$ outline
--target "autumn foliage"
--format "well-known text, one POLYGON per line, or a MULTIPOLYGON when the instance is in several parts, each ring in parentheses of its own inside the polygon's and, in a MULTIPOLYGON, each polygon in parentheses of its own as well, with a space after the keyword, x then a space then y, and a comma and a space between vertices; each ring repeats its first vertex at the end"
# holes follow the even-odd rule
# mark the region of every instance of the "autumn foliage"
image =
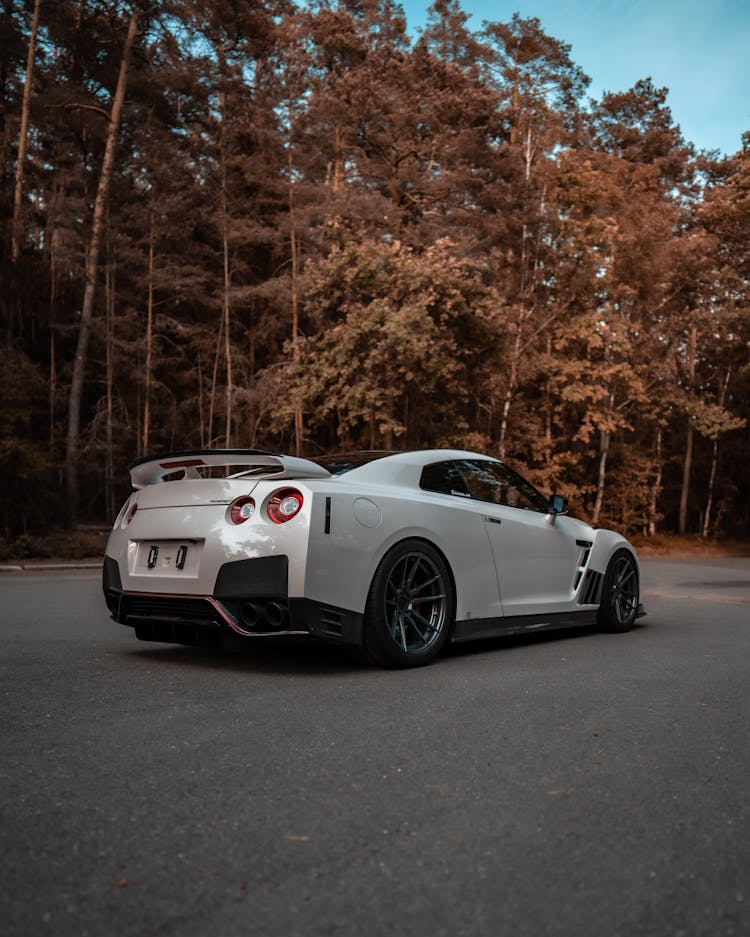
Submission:
POLYGON ((388 0, 324 0, 305 6, 279 0, 25 0, 0 10, 0 395, 0 533, 9 538, 52 525, 111 519, 127 489, 126 463, 147 452, 206 447, 253 447, 309 455, 339 449, 462 446, 494 454, 569 497, 578 516, 630 532, 676 531, 741 536, 750 527, 750 358, 750 135, 732 158, 696 151, 672 120, 666 92, 645 77, 632 88, 592 100, 569 47, 547 34, 538 20, 519 18, 472 29, 457 0, 436 0, 422 33, 409 35, 401 8, 388 0))

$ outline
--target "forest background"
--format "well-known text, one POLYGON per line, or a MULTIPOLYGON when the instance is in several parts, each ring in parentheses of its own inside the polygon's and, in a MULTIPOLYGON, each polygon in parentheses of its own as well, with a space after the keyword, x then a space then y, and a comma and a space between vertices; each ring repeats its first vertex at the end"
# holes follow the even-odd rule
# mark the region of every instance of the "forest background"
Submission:
POLYGON ((8 542, 49 528, 110 521, 128 491, 127 463, 147 453, 210 447, 254 447, 305 455, 362 448, 466 447, 504 458, 543 489, 568 495, 575 515, 646 537, 662 531, 741 537, 750 529, 750 132, 733 157, 695 150, 672 120, 666 91, 645 77, 632 88, 590 99, 587 77, 538 20, 518 17, 472 30, 458 0, 436 0, 418 37, 409 35, 401 6, 388 0, 318 0, 302 7, 286 0, 0 0, 0 535, 8 542))

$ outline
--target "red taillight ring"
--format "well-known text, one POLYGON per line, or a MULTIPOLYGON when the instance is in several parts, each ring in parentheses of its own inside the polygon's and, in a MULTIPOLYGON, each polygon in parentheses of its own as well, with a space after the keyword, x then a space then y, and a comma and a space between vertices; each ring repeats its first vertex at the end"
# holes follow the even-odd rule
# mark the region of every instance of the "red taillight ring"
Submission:
POLYGON ((267 508, 268 516, 271 521, 277 524, 282 524, 294 518, 302 508, 304 500, 303 496, 297 489, 287 488, 278 491, 273 494, 268 503, 267 508))
POLYGON ((242 524, 251 517, 252 517, 255 511, 255 502, 253 498, 249 496, 242 496, 233 502, 230 509, 230 520, 236 525, 242 524))
POLYGON ((136 513, 138 508, 137 503, 134 503, 129 510, 126 517, 124 522, 124 526, 128 526, 133 519, 136 513))

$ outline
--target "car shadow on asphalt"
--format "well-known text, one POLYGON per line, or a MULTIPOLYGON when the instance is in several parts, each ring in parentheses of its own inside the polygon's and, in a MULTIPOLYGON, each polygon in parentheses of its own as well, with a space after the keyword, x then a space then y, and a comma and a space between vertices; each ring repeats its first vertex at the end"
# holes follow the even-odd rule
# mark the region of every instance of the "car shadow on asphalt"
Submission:
MULTIPOLYGON (((173 666, 269 675, 311 675, 324 676, 366 672, 381 674, 389 671, 358 659, 355 649, 307 641, 287 641, 272 643, 256 643, 252 649, 227 651, 220 649, 174 645, 145 644, 125 651, 129 657, 173 666)), ((447 645, 429 668, 438 668, 452 660, 528 647, 594 637, 602 633, 594 626, 582 627, 503 636, 447 645)), ((641 631, 646 626, 636 623, 632 632, 641 631)))
POLYGON ((367 670, 367 664, 357 661, 347 649, 336 646, 309 642, 303 645, 299 643, 256 644, 252 649, 227 651, 213 648, 172 645, 140 646, 126 651, 129 657, 172 666, 275 675, 314 675, 325 676, 367 670))

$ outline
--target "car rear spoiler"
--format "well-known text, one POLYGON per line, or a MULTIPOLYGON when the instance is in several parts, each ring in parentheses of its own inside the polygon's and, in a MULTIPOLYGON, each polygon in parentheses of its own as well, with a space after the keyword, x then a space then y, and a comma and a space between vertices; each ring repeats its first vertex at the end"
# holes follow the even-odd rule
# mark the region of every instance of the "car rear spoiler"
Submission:
POLYGON ((128 466, 132 485, 136 489, 166 481, 204 478, 201 469, 231 467, 235 470, 228 477, 238 477, 251 476, 255 478, 273 477, 283 479, 317 477, 330 477, 330 472, 316 463, 305 459, 250 449, 216 449, 175 452, 156 457, 151 456, 137 460, 128 466))

